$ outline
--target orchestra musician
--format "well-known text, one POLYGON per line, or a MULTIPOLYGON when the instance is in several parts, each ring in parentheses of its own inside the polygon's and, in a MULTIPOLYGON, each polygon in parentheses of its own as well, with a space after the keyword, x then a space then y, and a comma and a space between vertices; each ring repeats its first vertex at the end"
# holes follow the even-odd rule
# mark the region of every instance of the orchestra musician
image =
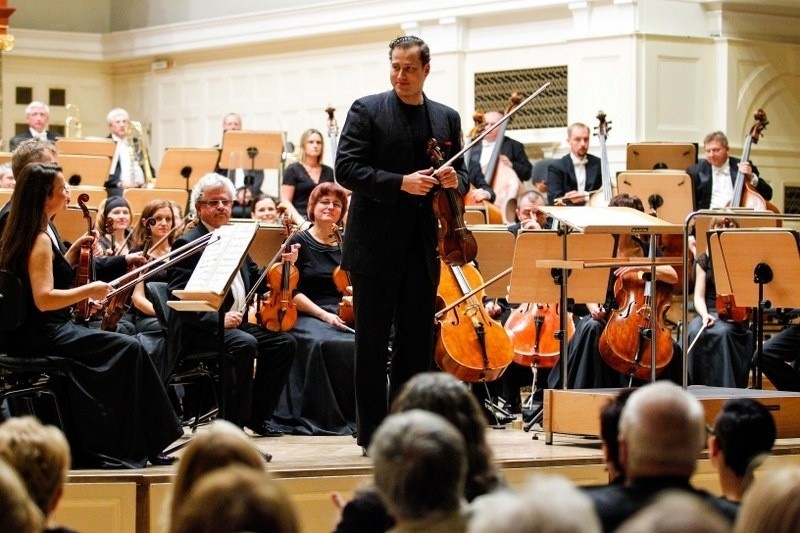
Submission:
POLYGON ((311 192, 319 183, 328 182, 334 182, 334 169, 322 163, 323 151, 323 135, 317 130, 312 128, 307 130, 301 135, 298 161, 287 166, 284 172, 280 191, 281 203, 287 206, 294 223, 301 223, 308 210, 308 202, 311 192))
MULTIPOLYGON (((567 357, 569 375, 568 388, 600 388, 629 387, 628 377, 611 368, 601 357, 599 349, 599 340, 611 311, 602 304, 587 303, 589 314, 579 321, 574 334, 567 347, 567 357)), ((635 235, 623 234, 618 237, 616 257, 644 257, 648 255, 648 245, 635 235)), ((638 197, 625 194, 619 194, 611 199, 609 207, 629 207, 644 212, 643 204, 638 197)), ((674 355, 680 348, 673 342, 673 356, 667 369, 660 375, 680 382, 680 357, 674 355)), ((673 285, 678 281, 677 271, 670 265, 658 265, 656 269, 656 279, 673 285)), ((613 269, 614 278, 619 278, 629 272, 650 272, 650 266, 624 266, 613 269)), ((550 388, 560 388, 562 384, 561 365, 557 364, 552 370, 547 381, 550 388)))
POLYGON ((132 213, 129 203, 123 198, 119 196, 111 196, 99 203, 95 226, 100 233, 99 244, 103 251, 104 255, 112 256, 121 255, 127 255, 131 250, 129 239, 131 233, 132 213))
MULTIPOLYGON (((258 267, 248 255, 238 272, 224 301, 224 348, 227 361, 223 387, 226 407, 225 418, 241 427, 246 427, 259 436, 275 437, 283 434, 269 422, 284 386, 295 355, 296 343, 293 337, 287 333, 270 331, 256 324, 248 324, 245 303, 246 296, 259 276, 258 267), (255 375, 253 363, 257 359, 255 375)), ((174 242, 174 250, 230 222, 232 202, 235 192, 231 180, 215 173, 209 173, 202 177, 192 190, 191 201, 197 212, 199 223, 174 242)), ((178 338, 181 352, 192 353, 218 344, 219 313, 215 312, 178 312, 170 315, 170 333, 178 338)), ((178 262, 173 262, 168 269, 168 289, 170 293, 185 287, 200 259, 199 253, 178 262)), ((296 259, 297 249, 284 255, 292 262, 296 259)))
MULTIPOLYGON (((496 148, 497 139, 501 128, 496 128, 485 136, 481 142, 470 150, 465 158, 468 170, 469 183, 476 188, 468 193, 476 203, 484 200, 495 201, 495 192, 490 186, 493 177, 483 175, 485 170, 496 148)), ((523 144, 518 141, 507 136, 503 136, 501 143, 498 164, 510 166, 514 171, 521 182, 530 180, 532 175, 532 166, 524 150, 523 144)), ((493 126, 504 117, 500 112, 491 111, 484 114, 485 125, 486 129, 493 126)))
POLYGON ((0 268, 18 276, 28 291, 27 314, 19 332, 6 338, 8 353, 21 357, 56 356, 68 360, 66 430, 76 464, 82 467, 107 468, 142 468, 148 460, 153 464, 171 464, 175 459, 162 454, 163 449, 182 435, 182 431, 156 371, 137 339, 127 335, 77 325, 70 320, 70 307, 85 299, 103 300, 111 290, 110 284, 99 281, 73 287, 74 269, 78 264, 82 243, 91 243, 97 237, 85 234, 64 253, 61 246, 47 231, 47 221, 65 208, 69 201, 69 191, 60 167, 53 163, 29 163, 20 172, 5 230, 0 238, 0 268))
POLYGON ((9 151, 13 152, 19 144, 29 139, 35 138, 54 143, 61 136, 48 130, 49 116, 49 108, 44 102, 38 101, 32 101, 25 107, 26 119, 28 126, 28 130, 11 138, 9 142, 9 151))
POLYGON ((354 336, 338 313, 342 296, 334 280, 334 271, 341 263, 341 250, 338 238, 333 229, 340 224, 346 213, 347 195, 342 187, 332 182, 324 182, 316 186, 309 197, 308 208, 308 219, 313 225, 290 238, 289 244, 300 244, 296 266, 299 271, 299 279, 293 299, 298 311, 297 321, 289 333, 296 339, 298 348, 294 364, 274 418, 284 429, 296 434, 327 435, 352 435, 355 430, 354 365, 354 336))
POLYGON ((10 163, 4 163, 0 165, 0 188, 7 189, 13 189, 15 185, 15 180, 12 168, 10 163))
POLYGON ((389 77, 393 90, 357 99, 351 106, 340 138, 336 160, 336 177, 341 184, 352 192, 343 247, 342 267, 350 272, 354 292, 357 422, 357 444, 363 447, 369 446, 373 434, 387 414, 386 378, 388 349, 394 325, 389 396, 393 398, 406 381, 416 374, 430 369, 433 362, 435 297, 440 274, 440 265, 437 250, 437 225, 430 194, 435 187, 458 189, 462 196, 467 191, 467 179, 462 157, 434 172, 427 150, 429 141, 434 138, 445 151, 445 159, 454 156, 461 147, 461 119, 455 110, 429 99, 423 92, 423 85, 430 71, 430 49, 423 40, 414 36, 402 36, 389 43, 389 77))
POLYGON ((601 159, 588 153, 590 137, 590 128, 582 123, 572 123, 567 130, 570 153, 555 161, 549 166, 546 180, 549 204, 554 204, 556 199, 563 198, 563 203, 571 205, 584 205, 588 198, 586 193, 600 189, 602 185, 601 164, 601 159))
MULTIPOLYGON (((127 110, 120 108, 114 108, 107 115, 109 133, 108 137, 116 142, 116 148, 111 163, 111 173, 104 185, 107 191, 108 196, 121 196, 125 188, 140 188, 145 186, 145 175, 144 164, 150 164, 142 160, 136 147, 131 144, 133 140, 130 134, 130 120, 127 110)), ((156 174, 151 166, 149 170, 151 175, 156 174)), ((141 138, 139 142, 145 142, 141 138)))
POLYGON ((251 207, 250 218, 272 224, 278 224, 278 202, 274 197, 264 194, 258 194, 253 198, 251 207))

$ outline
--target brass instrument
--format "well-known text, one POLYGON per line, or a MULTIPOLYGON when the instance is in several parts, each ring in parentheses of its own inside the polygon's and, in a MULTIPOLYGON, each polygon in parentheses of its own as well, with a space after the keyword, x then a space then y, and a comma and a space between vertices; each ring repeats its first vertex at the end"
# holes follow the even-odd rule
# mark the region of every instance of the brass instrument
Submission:
POLYGON ((149 188, 153 188, 155 184, 155 178, 153 175, 147 147, 147 140, 140 121, 130 121, 126 130, 126 138, 130 150, 131 164, 132 169, 141 164, 144 175, 145 187, 149 188))
POLYGON ((67 116, 65 120, 65 137, 70 138, 82 138, 82 126, 80 118, 80 109, 74 104, 68 103, 66 106, 67 116))

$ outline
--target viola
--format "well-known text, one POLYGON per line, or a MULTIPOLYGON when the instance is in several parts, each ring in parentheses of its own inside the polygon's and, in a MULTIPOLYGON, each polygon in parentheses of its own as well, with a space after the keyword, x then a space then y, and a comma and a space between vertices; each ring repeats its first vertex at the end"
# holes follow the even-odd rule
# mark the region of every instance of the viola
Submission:
MULTIPOLYGON (((93 243, 81 243, 79 259, 76 271, 74 285, 77 287, 85 285, 94 280, 93 243)), ((78 198, 78 205, 82 211, 83 217, 87 222, 87 234, 92 236, 94 229, 94 225, 92 217, 86 204, 91 197, 86 193, 81 193, 78 198)), ((75 319, 81 321, 87 321, 91 318, 93 311, 88 298, 76 303, 73 314, 75 319)))
POLYGON ((737 306, 733 294, 717 294, 715 307, 720 319, 726 322, 738 324, 745 322, 749 322, 752 318, 752 308, 737 306))
POLYGON ((511 312, 505 324, 505 329, 511 339, 514 352, 513 361, 519 365, 543 368, 552 368, 557 362, 560 355, 561 342, 569 342, 575 331, 572 313, 568 313, 567 322, 566 339, 559 340, 558 335, 560 331, 560 304, 526 303, 511 312))
MULTIPOLYGON (((339 304, 338 309, 338 315, 347 325, 351 327, 355 324, 353 300, 351 287, 352 283, 350 279, 349 272, 337 265, 332 274, 332 278, 337 289, 342 295, 342 299, 339 304)), ((341 233, 337 224, 333 224, 331 236, 335 239, 340 247, 342 242, 341 233)))
POLYGON ((601 335, 599 342, 599 351, 604 361, 618 372, 641 379, 649 379, 653 365, 658 373, 669 363, 673 354, 672 335, 666 325, 666 314, 671 302, 672 288, 671 284, 655 280, 655 299, 650 296, 652 281, 645 281, 641 272, 629 272, 616 279, 614 287, 616 304, 601 335), (656 346, 656 360, 652 361, 651 345, 654 341, 656 346), (655 330, 651 330, 651 316, 655 313, 656 320, 655 330))
POLYGON ((461 266, 450 265, 442 261, 440 281, 437 292, 437 299, 439 307, 436 323, 436 342, 435 359, 439 368, 452 374, 461 381, 472 382, 492 381, 498 379, 512 362, 514 355, 511 340, 502 325, 490 318, 481 301, 482 291, 475 291, 471 288, 483 285, 482 277, 476 268, 469 264, 461 266), (454 306, 450 304, 469 295, 466 299, 454 306))
MULTIPOLYGON (((466 226, 464 219, 465 208, 462 196, 454 188, 440 188, 433 194, 433 209, 440 226, 438 237, 438 249, 441 257, 447 264, 458 266, 466 264, 474 260, 477 254, 477 243, 472 233, 466 226)), ((444 157, 436 139, 429 139, 427 152, 435 168, 441 167, 444 157)))
MULTIPOLYGON (((733 198, 730 204, 735 207, 747 207, 756 210, 769 210, 779 214, 779 210, 775 205, 768 202, 758 193, 753 185, 746 179, 741 169, 737 174, 733 189, 733 198)), ((741 160, 743 162, 749 161, 752 145, 757 143, 763 131, 769 123, 766 114, 762 109, 758 109, 754 115, 756 121, 751 128, 745 139, 741 160)))
POLYGON ((601 176, 602 186, 600 190, 594 192, 589 198, 588 205, 595 207, 607 207, 615 192, 612 182, 606 143, 608 134, 610 121, 607 121, 607 116, 601 109, 597 116, 599 123, 596 134, 601 150, 601 176))
MULTIPOLYGON (((293 295, 299 280, 299 270, 290 262, 283 259, 266 269, 266 279, 269 289, 267 297, 262 299, 259 310, 259 317, 262 327, 271 331, 290 331, 296 322, 298 315, 296 305, 293 299, 293 295)), ((284 227, 288 235, 291 222, 290 216, 284 215, 284 227)), ((282 251, 286 243, 281 247, 282 251)))

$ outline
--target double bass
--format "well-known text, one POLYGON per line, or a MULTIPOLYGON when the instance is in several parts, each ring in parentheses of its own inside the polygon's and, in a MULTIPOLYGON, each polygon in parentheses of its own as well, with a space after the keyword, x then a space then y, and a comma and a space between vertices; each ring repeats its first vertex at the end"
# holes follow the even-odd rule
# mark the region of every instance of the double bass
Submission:
MULTIPOLYGON (((746 178, 743 172, 739 169, 733 188, 733 198, 730 204, 734 207, 747 207, 756 210, 768 210, 776 213, 780 212, 777 206, 767 201, 758 193, 753 185, 746 178)), ((741 158, 741 162, 749 162, 752 145, 757 143, 764 130, 769 123, 766 114, 762 109, 758 109, 754 115, 756 121, 751 128, 745 139, 741 158)))
POLYGON ((483 285, 482 277, 476 268, 470 264, 460 266, 450 265, 443 261, 441 265, 441 273, 437 296, 439 310, 436 315, 436 340, 435 359, 439 368, 453 375, 459 380, 472 383, 493 381, 499 378, 511 363, 514 356, 511 340, 502 325, 490 318, 482 303, 482 291, 476 292, 473 288, 483 285), (453 306, 459 299, 463 301, 453 306))
POLYGON ((587 204, 593 207, 607 207, 612 198, 616 192, 613 186, 611 176, 606 142, 611 121, 607 121, 607 116, 601 109, 596 117, 599 122, 596 133, 601 151, 601 179, 602 187, 591 195, 587 204))

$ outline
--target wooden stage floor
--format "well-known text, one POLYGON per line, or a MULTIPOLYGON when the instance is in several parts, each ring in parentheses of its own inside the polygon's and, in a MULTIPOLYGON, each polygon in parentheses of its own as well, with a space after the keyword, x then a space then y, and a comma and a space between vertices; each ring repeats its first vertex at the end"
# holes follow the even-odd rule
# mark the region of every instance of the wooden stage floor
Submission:
MULTIPOLYGON (((338 519, 338 512, 331 500, 331 493, 337 492, 347 499, 357 487, 369 483, 372 471, 370 459, 363 456, 353 437, 313 437, 288 435, 280 438, 252 438, 253 445, 272 454, 274 459, 265 467, 289 493, 297 509, 304 532, 330 532, 338 519)), ((124 471, 87 470, 71 471, 65 496, 56 515, 57 522, 85 533, 104 532, 156 533, 165 531, 165 510, 177 465, 124 471)), ((545 435, 538 424, 530 433, 508 425, 502 431, 487 427, 488 440, 498 463, 510 485, 520 487, 533 475, 542 473, 563 475, 580 485, 602 484, 607 482, 599 440, 593 437, 557 434, 552 445, 545 444, 545 435)), ((776 445, 774 455, 762 468, 777 468, 787 464, 800 464, 800 439, 781 439, 776 445)), ((704 452, 692 481, 697 485, 719 494, 716 476, 704 452)))

